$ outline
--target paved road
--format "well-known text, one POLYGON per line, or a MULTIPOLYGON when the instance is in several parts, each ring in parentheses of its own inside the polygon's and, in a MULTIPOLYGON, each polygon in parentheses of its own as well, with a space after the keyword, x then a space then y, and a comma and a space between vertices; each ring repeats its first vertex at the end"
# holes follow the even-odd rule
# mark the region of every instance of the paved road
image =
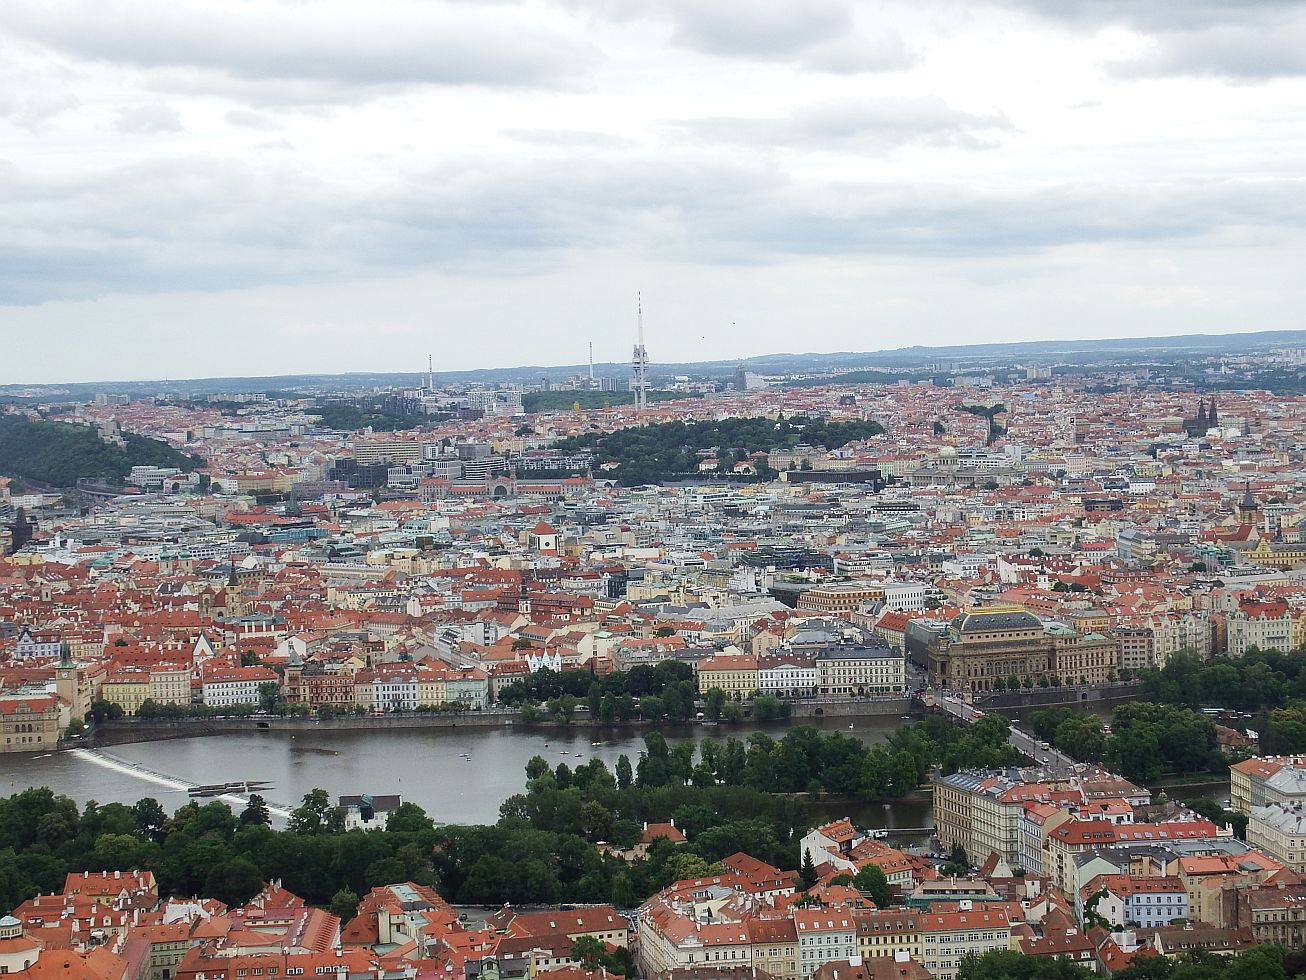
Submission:
MULTIPOLYGON (((1014 724, 1010 726, 1009 743, 1024 755, 1038 763, 1053 766, 1071 766, 1076 762, 1070 757, 1050 747, 1046 747, 1036 738, 1020 729, 1014 724)), ((949 694, 941 694, 937 700, 938 705, 948 713, 971 725, 984 716, 985 712, 975 708, 960 698, 949 694)))

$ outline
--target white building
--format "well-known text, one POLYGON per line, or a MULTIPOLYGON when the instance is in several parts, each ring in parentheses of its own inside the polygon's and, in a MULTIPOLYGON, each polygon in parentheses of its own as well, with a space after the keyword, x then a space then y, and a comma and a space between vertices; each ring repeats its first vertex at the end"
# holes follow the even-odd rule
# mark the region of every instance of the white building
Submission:
POLYGON ((929 587, 923 583, 913 582, 894 582, 885 584, 884 588, 885 598, 885 606, 890 609, 907 612, 922 611, 925 607, 925 603, 930 591, 929 587))
POLYGON ((821 696, 846 697, 904 693, 906 685, 905 655, 886 646, 831 646, 816 653, 815 660, 818 674, 817 693, 821 696))
POLYGON ((374 796, 367 793, 357 796, 341 796, 338 800, 338 809, 342 812, 345 832, 356 830, 380 830, 385 829, 388 814, 400 806, 403 800, 397 795, 374 796))
POLYGON ((1294 871, 1300 873, 1306 872, 1306 810, 1301 802, 1286 804, 1273 804, 1251 808, 1247 830, 1247 844, 1253 848, 1258 849, 1282 862, 1294 871))
POLYGON ((761 693, 787 698, 809 697, 815 694, 818 684, 818 672, 815 661, 810 655, 781 652, 758 657, 757 690, 761 693))
POLYGON ((207 669, 202 673, 202 694, 204 705, 218 707, 248 704, 257 704, 259 700, 259 686, 265 683, 280 683, 277 674, 269 668, 260 666, 240 667, 221 666, 207 669))

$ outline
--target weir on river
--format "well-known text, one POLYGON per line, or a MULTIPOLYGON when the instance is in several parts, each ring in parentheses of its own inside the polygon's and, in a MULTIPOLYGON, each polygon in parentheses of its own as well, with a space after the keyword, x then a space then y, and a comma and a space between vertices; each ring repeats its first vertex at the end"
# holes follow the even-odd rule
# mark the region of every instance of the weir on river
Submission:
MULTIPOLYGON (((89 762, 120 773, 129 774, 173 791, 185 791, 190 796, 190 790, 203 784, 183 780, 177 777, 160 773, 141 764, 117 758, 99 750, 78 748, 67 750, 70 754, 89 762)), ((238 812, 248 803, 248 797, 230 793, 225 793, 207 797, 191 797, 196 800, 207 799, 217 799, 236 807, 238 812)), ((264 799, 265 804, 270 815, 283 821, 289 820, 293 808, 288 805, 264 799)))

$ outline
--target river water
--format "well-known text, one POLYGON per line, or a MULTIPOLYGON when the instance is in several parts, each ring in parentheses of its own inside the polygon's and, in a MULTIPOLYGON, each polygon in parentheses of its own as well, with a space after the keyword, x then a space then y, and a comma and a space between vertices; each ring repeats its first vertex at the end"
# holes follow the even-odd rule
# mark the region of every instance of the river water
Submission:
MULTIPOLYGON (((105 749, 104 755, 192 783, 206 784, 240 780, 263 780, 272 785, 262 794, 270 801, 294 806, 312 788, 321 787, 333 795, 396 794, 423 807, 439 823, 493 823, 503 800, 524 790, 526 762, 535 755, 574 767, 597 756, 612 769, 623 752, 635 763, 643 746, 643 730, 586 728, 469 728, 455 729, 311 730, 294 734, 270 731, 120 745, 105 749)), ((0 794, 8 795, 33 785, 47 785, 83 804, 87 801, 132 803, 145 796, 155 797, 169 812, 187 801, 186 792, 128 771, 106 767, 76 753, 62 752, 46 756, 0 755, 0 794)), ((917 828, 933 826, 928 802, 884 805, 832 799, 815 804, 813 812, 823 817, 847 815, 866 828, 917 828)), ((870 745, 882 741, 902 723, 896 718, 806 719, 802 723, 857 737, 870 745)), ((787 725, 770 726, 678 726, 661 729, 668 742, 747 736, 759 728, 779 739, 787 725)))

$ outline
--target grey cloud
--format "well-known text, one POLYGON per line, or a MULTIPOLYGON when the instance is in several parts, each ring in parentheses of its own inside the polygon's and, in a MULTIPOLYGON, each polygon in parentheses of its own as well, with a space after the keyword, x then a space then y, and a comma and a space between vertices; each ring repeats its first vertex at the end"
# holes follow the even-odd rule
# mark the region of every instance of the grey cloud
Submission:
POLYGON ((790 55, 802 52, 810 46, 845 36, 852 30, 853 22, 850 6, 841 0, 751 0, 743 4, 733 0, 680 0, 671 5, 675 19, 674 40, 685 46, 720 55, 761 56, 790 55))
POLYGON ((587 68, 595 55, 589 48, 516 23, 510 10, 464 6, 455 11, 433 4, 402 3, 384 12, 386 16, 368 15, 365 6, 326 2, 298 5, 259 3, 221 12, 181 0, 82 0, 57 7, 20 0, 8 0, 0 6, 0 28, 76 57, 156 69, 203 69, 257 81, 295 81, 353 86, 382 86, 419 83, 503 86, 557 86, 573 79, 587 68))
POLYGON ((1009 6, 1073 28, 1121 25, 1151 36, 1151 47, 1136 57, 1109 62, 1106 67, 1116 77, 1212 76, 1244 82, 1306 74, 1306 0, 997 0, 1009 6))
POLYGON ((799 108, 785 117, 760 119, 722 117, 691 120, 679 124, 701 140, 761 146, 775 146, 814 150, 841 148, 885 150, 913 143, 970 148, 991 146, 997 134, 1014 131, 1010 121, 1001 113, 978 115, 956 110, 935 96, 910 99, 842 100, 799 108))
POLYGON ((911 49, 897 31, 885 30, 871 37, 849 36, 812 47, 802 55, 801 64, 809 69, 839 74, 853 74, 908 69, 920 61, 919 52, 911 49))
POLYGON ((558 0, 566 8, 598 19, 622 22, 644 20, 669 24, 672 45, 721 57, 789 62, 812 70, 843 74, 898 70, 916 64, 918 56, 891 27, 872 23, 861 30, 852 0, 669 0, 558 0))
POLYGON ((183 129, 179 113, 172 106, 156 103, 122 107, 116 111, 115 127, 119 132, 131 134, 156 134, 178 132, 183 129))
POLYGON ((1291 77, 1306 74, 1306 24, 1293 29, 1254 29, 1240 26, 1222 25, 1198 31, 1185 31, 1160 37, 1153 48, 1134 59, 1109 62, 1107 68, 1118 77, 1215 76, 1240 81, 1258 81, 1278 77, 1291 77))
POLYGON ((998 0, 1009 6, 1030 12, 1047 19, 1076 24, 1121 24, 1149 31, 1190 30, 1221 24, 1244 24, 1251 20, 1271 20, 1306 9, 1306 0, 998 0))
POLYGON ((226 122, 232 126, 266 132, 278 130, 282 128, 278 122, 267 115, 247 109, 235 109, 227 112, 224 117, 226 122))
POLYGON ((174 157, 68 179, 17 168, 0 185, 0 305, 118 293, 237 289, 272 283, 326 282, 426 266, 504 276, 549 264, 563 251, 603 250, 689 262, 750 265, 797 254, 935 257, 1020 254, 1079 243, 1186 240, 1228 232, 1306 227, 1306 200, 1300 181, 1194 181, 1128 186, 1082 183, 1002 193, 914 180, 833 183, 795 180, 760 155, 689 152, 645 156, 621 152, 536 160, 463 159, 395 180, 388 186, 310 178, 270 157, 248 164, 226 159, 174 157))

